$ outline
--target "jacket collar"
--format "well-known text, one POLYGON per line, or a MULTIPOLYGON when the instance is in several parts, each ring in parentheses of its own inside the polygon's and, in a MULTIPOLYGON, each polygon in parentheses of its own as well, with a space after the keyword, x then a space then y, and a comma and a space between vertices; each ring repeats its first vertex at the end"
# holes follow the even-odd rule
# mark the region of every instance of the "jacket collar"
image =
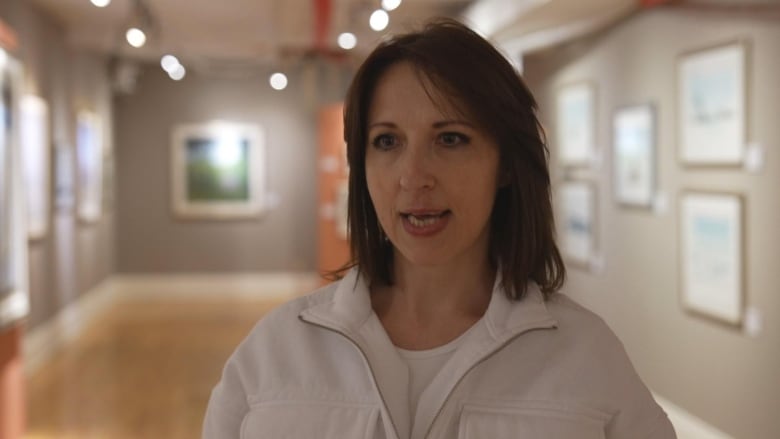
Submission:
MULTIPOLYGON (((321 303, 314 303, 299 315, 304 319, 351 334, 357 333, 373 312, 368 285, 365 276, 360 273, 357 267, 353 267, 338 283, 332 298, 321 303)), ((556 327, 557 323, 546 307, 543 295, 535 283, 529 282, 526 295, 519 301, 509 299, 501 285, 500 271, 494 283, 491 300, 484 318, 491 335, 496 340, 513 336, 518 332, 532 329, 556 327)))
POLYGON ((452 390, 463 376, 482 359, 501 347, 510 339, 530 330, 545 328, 554 328, 557 324, 546 308, 542 294, 536 285, 529 284, 527 295, 521 301, 513 301, 507 298, 498 275, 494 285, 491 300, 484 317, 486 330, 458 350, 452 359, 438 375, 421 397, 413 432, 409 410, 401 410, 408 403, 408 370, 394 349, 378 318, 371 318, 374 314, 371 304, 369 288, 365 276, 360 275, 358 268, 352 268, 336 286, 333 295, 310 295, 311 304, 298 315, 304 321, 325 327, 340 333, 352 341, 363 353, 371 371, 374 384, 383 401, 382 414, 389 422, 385 425, 387 438, 424 438, 452 390))

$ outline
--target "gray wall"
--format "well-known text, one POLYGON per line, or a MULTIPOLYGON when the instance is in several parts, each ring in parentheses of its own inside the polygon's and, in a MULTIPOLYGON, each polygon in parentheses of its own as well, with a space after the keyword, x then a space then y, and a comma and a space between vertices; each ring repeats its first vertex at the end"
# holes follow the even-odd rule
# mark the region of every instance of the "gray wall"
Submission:
MULTIPOLYGON (((759 16, 709 13, 671 7, 645 11, 593 38, 572 43, 558 52, 533 55, 525 59, 526 77, 539 102, 552 145, 552 159, 555 163, 555 92, 564 84, 582 80, 592 81, 597 87, 597 145, 607 151, 602 169, 611 170, 611 117, 616 106, 654 101, 658 111, 658 132, 659 188, 669 199, 669 212, 658 216, 648 212, 619 208, 613 200, 610 172, 586 172, 578 177, 594 180, 598 188, 599 246, 606 259, 602 273, 594 273, 571 267, 567 289, 570 295, 604 317, 623 341, 640 374, 654 391, 735 438, 776 438, 780 433, 780 308, 778 257, 780 246, 780 195, 780 155, 776 152, 780 141, 780 22, 759 16), (750 41, 748 125, 748 141, 758 142, 767 150, 765 168, 758 176, 739 169, 684 169, 676 159, 676 63, 680 53, 745 37, 750 41), (763 314, 763 331, 756 337, 686 313, 680 305, 679 279, 678 199, 681 189, 699 189, 741 193, 745 196, 746 304, 763 314)), ((565 177, 556 168, 556 183, 565 177)))
POLYGON ((182 82, 174 82, 155 64, 144 68, 135 93, 116 98, 117 147, 118 269, 122 273, 181 272, 314 271, 316 266, 316 196, 317 104, 342 98, 347 76, 346 69, 312 64, 289 73, 290 85, 283 92, 271 89, 264 73, 240 80, 189 73, 182 82), (279 204, 259 219, 232 221, 179 220, 171 212, 171 132, 176 125, 207 122, 218 119, 259 124, 265 130, 268 180, 268 190, 278 198, 279 204))
MULTIPOLYGON (((20 46, 16 56, 25 67, 23 91, 44 97, 49 106, 53 161, 55 145, 73 149, 76 142, 75 133, 76 113, 78 109, 89 109, 101 115, 105 132, 105 139, 111 147, 112 131, 111 93, 105 60, 97 56, 75 52, 65 47, 65 33, 57 24, 26 0, 3 0, 0 4, 0 17, 16 31, 20 46)), ((56 212, 52 203, 48 234, 42 239, 31 242, 29 247, 31 311, 28 328, 34 327, 48 319, 83 293, 96 285, 114 271, 114 240, 113 213, 107 208, 98 224, 82 224, 77 221, 73 209, 56 212)), ((105 162, 106 167, 112 168, 110 153, 105 162)), ((52 182, 54 169, 52 162, 52 182)))

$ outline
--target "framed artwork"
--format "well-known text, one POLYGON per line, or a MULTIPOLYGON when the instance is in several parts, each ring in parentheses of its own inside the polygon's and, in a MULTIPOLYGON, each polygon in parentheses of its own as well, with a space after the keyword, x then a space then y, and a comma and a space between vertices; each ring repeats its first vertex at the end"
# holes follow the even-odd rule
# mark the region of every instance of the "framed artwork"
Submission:
POLYGON ((710 317, 732 325, 741 325, 744 303, 743 268, 743 204, 741 196, 729 194, 686 192, 681 199, 681 287, 683 307, 688 311, 710 317))
POLYGON ((655 190, 655 112, 652 105, 647 104, 620 108, 615 112, 613 120, 613 146, 614 188, 616 200, 622 205, 641 207, 651 207, 655 190))
POLYGON ((587 166, 595 159, 595 88, 591 83, 583 82, 566 86, 559 90, 557 97, 557 137, 560 162, 565 166, 587 166))
POLYGON ((335 222, 338 236, 344 240, 348 240, 348 194, 349 196, 348 180, 344 179, 336 186, 335 207, 335 222))
POLYGON ((266 174, 266 160, 263 132, 258 125, 221 122, 213 122, 199 125, 184 125, 174 128, 172 146, 172 203, 174 215, 182 218, 235 219, 256 217, 265 210, 266 174))
POLYGON ((11 73, 5 60, 7 54, 0 48, 0 300, 13 292, 14 285, 13 264, 14 248, 12 236, 13 206, 17 203, 13 203, 12 179, 13 109, 11 73))
POLYGON ((0 330, 26 316, 29 311, 27 256, 25 215, 23 208, 23 178, 19 139, 20 118, 19 93, 21 82, 21 64, 12 56, 0 48, 0 330))
POLYGON ((690 165, 740 165, 744 160, 746 137, 746 78, 745 74, 746 58, 746 46, 742 43, 730 44, 688 54, 680 59, 678 67, 680 147, 679 152, 682 163, 690 165))
POLYGON ((55 143, 54 153, 55 195, 55 205, 58 210, 63 211, 71 211, 75 205, 75 196, 74 157, 74 152, 71 146, 63 142, 55 143))
POLYGON ((39 239, 46 235, 48 228, 50 196, 50 161, 48 111, 48 105, 42 98, 32 95, 25 95, 20 98, 20 139, 24 172, 24 186, 26 190, 27 223, 28 239, 39 239))
POLYGON ((92 112, 82 111, 77 114, 77 143, 76 148, 77 170, 76 180, 78 189, 77 194, 77 211, 79 219, 85 222, 95 222, 100 219, 102 208, 102 186, 103 182, 102 167, 103 163, 102 128, 99 116, 92 112))
POLYGON ((595 199, 595 192, 592 184, 584 182, 564 182, 559 189, 560 209, 559 225, 561 232, 561 248, 564 256, 574 264, 588 268, 592 265, 595 256, 596 230, 595 199))

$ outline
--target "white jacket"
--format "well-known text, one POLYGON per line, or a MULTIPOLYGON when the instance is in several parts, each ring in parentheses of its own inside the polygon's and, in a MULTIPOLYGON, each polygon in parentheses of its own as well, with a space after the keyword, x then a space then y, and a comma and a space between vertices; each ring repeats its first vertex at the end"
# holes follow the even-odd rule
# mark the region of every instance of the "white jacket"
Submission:
POLYGON ((204 423, 203 439, 456 439, 499 439, 522 438, 541 439, 675 439, 672 425, 635 372, 619 340, 600 318, 559 293, 546 302, 535 284, 522 301, 509 301, 497 280, 484 322, 468 335, 453 356, 421 396, 416 415, 408 413, 408 371, 371 307, 367 285, 354 268, 340 281, 281 306, 264 317, 228 360, 222 378, 212 392, 204 423))

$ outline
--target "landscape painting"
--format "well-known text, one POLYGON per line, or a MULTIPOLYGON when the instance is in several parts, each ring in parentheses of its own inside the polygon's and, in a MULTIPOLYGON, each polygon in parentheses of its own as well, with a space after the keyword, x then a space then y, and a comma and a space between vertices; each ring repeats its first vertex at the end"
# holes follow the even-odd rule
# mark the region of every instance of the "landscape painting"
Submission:
POLYGON ((243 218, 256 216, 264 210, 265 176, 265 157, 261 131, 256 125, 220 122, 197 125, 178 126, 174 131, 172 146, 172 168, 173 181, 172 190, 173 211, 178 217, 220 219, 243 218))

